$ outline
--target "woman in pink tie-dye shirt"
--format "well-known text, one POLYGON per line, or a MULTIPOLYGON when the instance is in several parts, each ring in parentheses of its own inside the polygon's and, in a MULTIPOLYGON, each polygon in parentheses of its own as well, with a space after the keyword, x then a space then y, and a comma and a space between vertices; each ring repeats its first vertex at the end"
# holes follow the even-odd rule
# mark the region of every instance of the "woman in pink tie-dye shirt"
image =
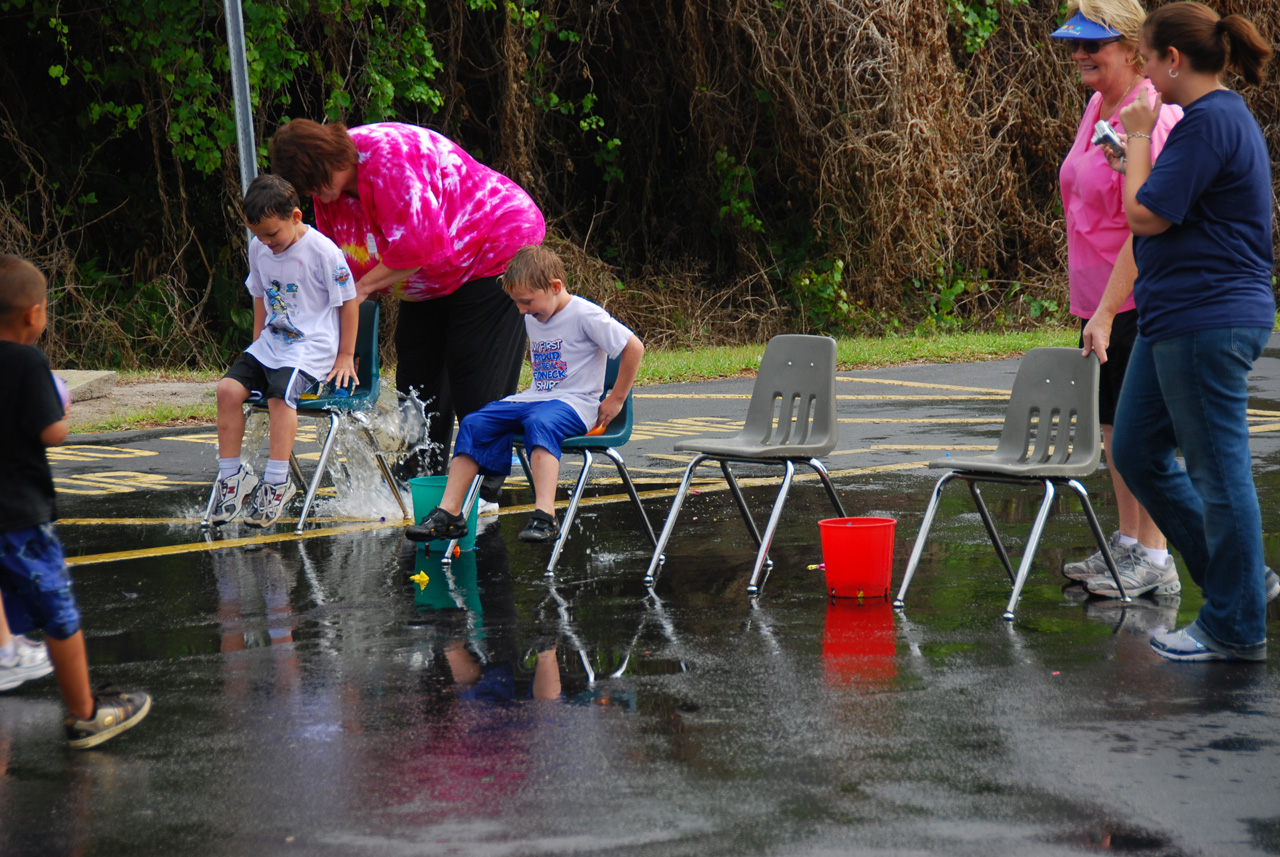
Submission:
MULTIPOLYGON (((527 193, 509 178, 477 162, 459 146, 434 131, 406 124, 382 123, 352 128, 297 118, 278 129, 269 147, 272 169, 292 183, 299 192, 313 197, 317 227, 342 249, 357 280, 360 297, 385 293, 401 299, 395 339, 397 354, 396 387, 404 394, 413 388, 438 416, 432 420, 430 436, 443 450, 433 469, 442 472, 447 461, 454 420, 516 391, 524 347, 524 328, 519 312, 500 287, 499 278, 511 258, 522 246, 541 243, 545 235, 544 217, 527 193)), ((502 481, 493 479, 482 486, 481 497, 495 502, 502 481)))

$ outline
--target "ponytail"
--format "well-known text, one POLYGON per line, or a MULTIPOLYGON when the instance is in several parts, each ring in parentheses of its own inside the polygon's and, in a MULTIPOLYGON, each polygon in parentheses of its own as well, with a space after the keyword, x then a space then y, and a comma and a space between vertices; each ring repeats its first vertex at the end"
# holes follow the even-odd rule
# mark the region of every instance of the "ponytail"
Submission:
POLYGON ((1263 68, 1273 54, 1273 50, 1250 21, 1237 14, 1231 14, 1217 21, 1217 29, 1219 33, 1225 34, 1229 48, 1228 61, 1241 75, 1246 82, 1252 85, 1258 85, 1266 78, 1263 68))

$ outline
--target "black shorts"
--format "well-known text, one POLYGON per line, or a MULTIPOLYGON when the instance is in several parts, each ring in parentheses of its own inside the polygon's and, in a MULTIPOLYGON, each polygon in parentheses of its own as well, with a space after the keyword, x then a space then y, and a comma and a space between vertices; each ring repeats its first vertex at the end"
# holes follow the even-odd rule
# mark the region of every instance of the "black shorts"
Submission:
POLYGON ((317 379, 298 369, 290 367, 283 367, 276 369, 266 367, 252 355, 243 351, 224 376, 240 383, 252 393, 257 392, 262 399, 280 398, 290 407, 296 409, 301 395, 318 387, 317 379))
MULTIPOLYGON (((1107 362, 1102 365, 1100 371, 1099 402, 1099 420, 1101 425, 1114 425, 1114 419, 1130 355, 1137 336, 1137 309, 1119 313, 1114 317, 1108 346, 1106 350, 1107 362)), ((1083 330, 1088 321, 1082 318, 1079 345, 1083 347, 1083 330)))

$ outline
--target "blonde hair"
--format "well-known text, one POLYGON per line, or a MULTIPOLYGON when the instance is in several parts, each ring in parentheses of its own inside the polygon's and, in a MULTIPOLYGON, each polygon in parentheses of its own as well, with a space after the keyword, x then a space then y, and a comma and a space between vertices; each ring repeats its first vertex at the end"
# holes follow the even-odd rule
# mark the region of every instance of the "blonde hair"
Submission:
POLYGON ((1071 17, 1078 11, 1091 21, 1099 23, 1120 34, 1119 43, 1130 52, 1130 63, 1140 72, 1145 70, 1145 63, 1138 50, 1139 37, 1146 18, 1145 10, 1138 0, 1071 0, 1067 10, 1067 18, 1071 17))
POLYGON ((516 289, 531 289, 539 291, 549 291, 553 280, 558 280, 563 284, 567 281, 563 262, 555 252, 542 245, 527 245, 519 250, 508 264, 502 280, 502 287, 509 296, 516 289))

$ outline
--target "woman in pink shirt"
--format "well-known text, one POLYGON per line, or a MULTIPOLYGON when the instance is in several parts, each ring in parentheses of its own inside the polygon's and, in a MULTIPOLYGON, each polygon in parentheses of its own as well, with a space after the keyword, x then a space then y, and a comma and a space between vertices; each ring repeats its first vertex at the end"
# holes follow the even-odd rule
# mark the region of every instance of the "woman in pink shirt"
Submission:
MULTIPOLYGON (((1099 413, 1119 515, 1119 530, 1112 535, 1110 547, 1128 594, 1175 594, 1181 587, 1164 536, 1126 486, 1110 458, 1114 417, 1130 351, 1137 335, 1137 313, 1131 293, 1137 272, 1130 233, 1123 206, 1123 175, 1112 168, 1101 145, 1092 144, 1096 122, 1105 121, 1123 138, 1123 127, 1118 119, 1119 110, 1141 95, 1148 97, 1154 92, 1136 44, 1146 14, 1137 0, 1076 0, 1068 7, 1069 20, 1051 36, 1064 41, 1083 83, 1095 90, 1082 117, 1074 142, 1059 171, 1067 237, 1071 313, 1082 319, 1081 347, 1086 354, 1093 350, 1102 362, 1099 413)), ((1063 575, 1082 582, 1092 594, 1119 597, 1100 552, 1083 561, 1064 565, 1063 575)), ((1179 107, 1167 104, 1153 133, 1153 154, 1159 149, 1182 114, 1179 107)))
MULTIPOLYGON (((272 169, 292 183, 299 192, 313 197, 317 227, 342 249, 353 272, 359 297, 386 293, 401 299, 395 338, 397 353, 396 387, 404 394, 412 388, 437 416, 431 423, 430 438, 442 448, 434 467, 440 473, 448 460, 454 420, 516 391, 524 347, 524 326, 519 312, 498 284, 509 260, 522 246, 541 243, 545 236, 544 217, 527 193, 510 179, 476 161, 458 145, 431 130, 405 124, 381 123, 352 128, 297 118, 278 129, 269 147, 272 169)), ((487 479, 481 490, 481 499, 495 503, 502 479, 487 479)))

